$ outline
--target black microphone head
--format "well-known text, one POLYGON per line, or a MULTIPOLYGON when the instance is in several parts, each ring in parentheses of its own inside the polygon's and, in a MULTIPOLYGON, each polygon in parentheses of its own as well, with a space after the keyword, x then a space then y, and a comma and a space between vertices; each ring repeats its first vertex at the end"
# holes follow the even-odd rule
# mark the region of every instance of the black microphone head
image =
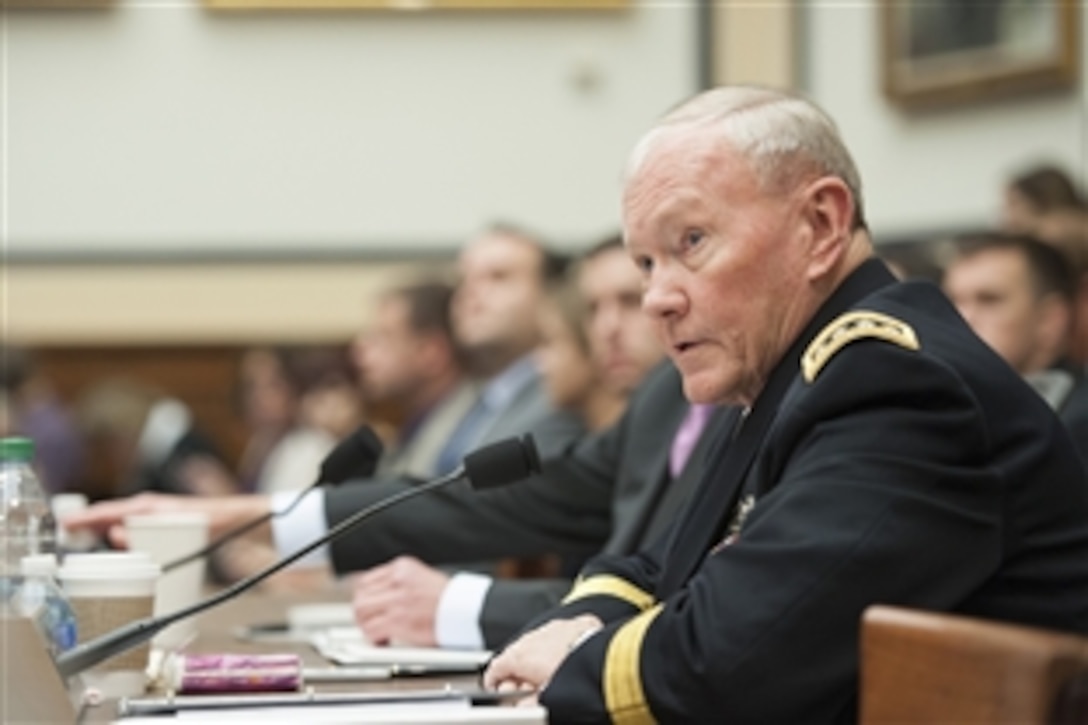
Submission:
POLYGON ((321 463, 319 473, 319 483, 338 485, 351 478, 365 478, 374 474, 384 446, 379 438, 369 426, 364 425, 338 443, 321 463))
POLYGON ((519 438, 505 439, 479 449, 465 456, 463 466, 465 476, 473 487, 478 490, 503 486, 539 473, 541 469, 540 458, 534 441, 531 435, 526 434, 519 438))

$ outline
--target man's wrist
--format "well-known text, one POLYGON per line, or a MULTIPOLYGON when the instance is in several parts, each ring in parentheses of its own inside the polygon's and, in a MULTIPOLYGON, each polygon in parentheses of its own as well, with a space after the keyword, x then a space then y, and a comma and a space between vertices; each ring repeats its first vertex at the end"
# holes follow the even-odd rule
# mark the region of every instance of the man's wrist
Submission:
POLYGON ((592 615, 583 615, 574 620, 579 622, 584 621, 585 627, 571 642, 568 647, 568 651, 573 651, 598 632, 603 628, 603 624, 600 619, 592 615))

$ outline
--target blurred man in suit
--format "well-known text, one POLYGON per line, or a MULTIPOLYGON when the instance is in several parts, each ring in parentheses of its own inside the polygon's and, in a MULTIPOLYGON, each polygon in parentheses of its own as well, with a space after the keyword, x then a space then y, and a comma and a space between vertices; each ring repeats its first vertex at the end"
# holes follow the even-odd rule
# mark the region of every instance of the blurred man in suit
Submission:
POLYGON ((1076 282, 1070 265, 1058 249, 1029 237, 992 233, 959 239, 957 254, 947 267, 943 279, 943 289, 976 333, 1022 376, 1058 414, 1070 431, 1083 459, 1088 463, 1088 382, 1079 367, 1070 364, 1067 358, 1073 319, 1076 282))
POLYGON ((379 474, 401 474, 422 478, 438 474, 437 458, 443 446, 475 400, 476 389, 465 374, 460 350, 452 331, 450 316, 453 287, 444 283, 425 282, 391 289, 379 297, 371 326, 356 341, 353 352, 360 375, 363 396, 370 406, 391 406, 403 413, 404 421, 380 461, 379 474))

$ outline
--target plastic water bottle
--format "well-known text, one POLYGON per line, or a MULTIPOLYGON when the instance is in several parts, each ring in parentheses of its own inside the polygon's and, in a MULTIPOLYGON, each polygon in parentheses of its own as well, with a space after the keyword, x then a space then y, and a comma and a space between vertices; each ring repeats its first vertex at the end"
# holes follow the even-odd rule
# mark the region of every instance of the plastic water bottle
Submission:
POLYGON ((9 609, 17 615, 31 618, 42 635, 51 654, 55 656, 73 647, 77 642, 77 624, 74 612, 67 598, 56 580, 57 560, 54 554, 43 554, 24 557, 21 562, 22 579, 9 602, 9 609))
POLYGON ((27 556, 55 553, 56 526, 45 491, 32 466, 34 455, 34 442, 23 437, 0 438, 0 604, 7 603, 22 579, 21 560, 27 556))

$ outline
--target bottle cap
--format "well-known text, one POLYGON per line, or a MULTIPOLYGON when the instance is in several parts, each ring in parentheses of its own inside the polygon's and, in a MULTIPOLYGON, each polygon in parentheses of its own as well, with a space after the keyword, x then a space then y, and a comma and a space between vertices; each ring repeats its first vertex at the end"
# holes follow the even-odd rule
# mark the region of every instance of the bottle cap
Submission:
POLYGON ((0 439, 0 461, 12 461, 29 462, 33 460, 35 451, 34 447, 34 443, 31 439, 23 437, 6 437, 0 439))

